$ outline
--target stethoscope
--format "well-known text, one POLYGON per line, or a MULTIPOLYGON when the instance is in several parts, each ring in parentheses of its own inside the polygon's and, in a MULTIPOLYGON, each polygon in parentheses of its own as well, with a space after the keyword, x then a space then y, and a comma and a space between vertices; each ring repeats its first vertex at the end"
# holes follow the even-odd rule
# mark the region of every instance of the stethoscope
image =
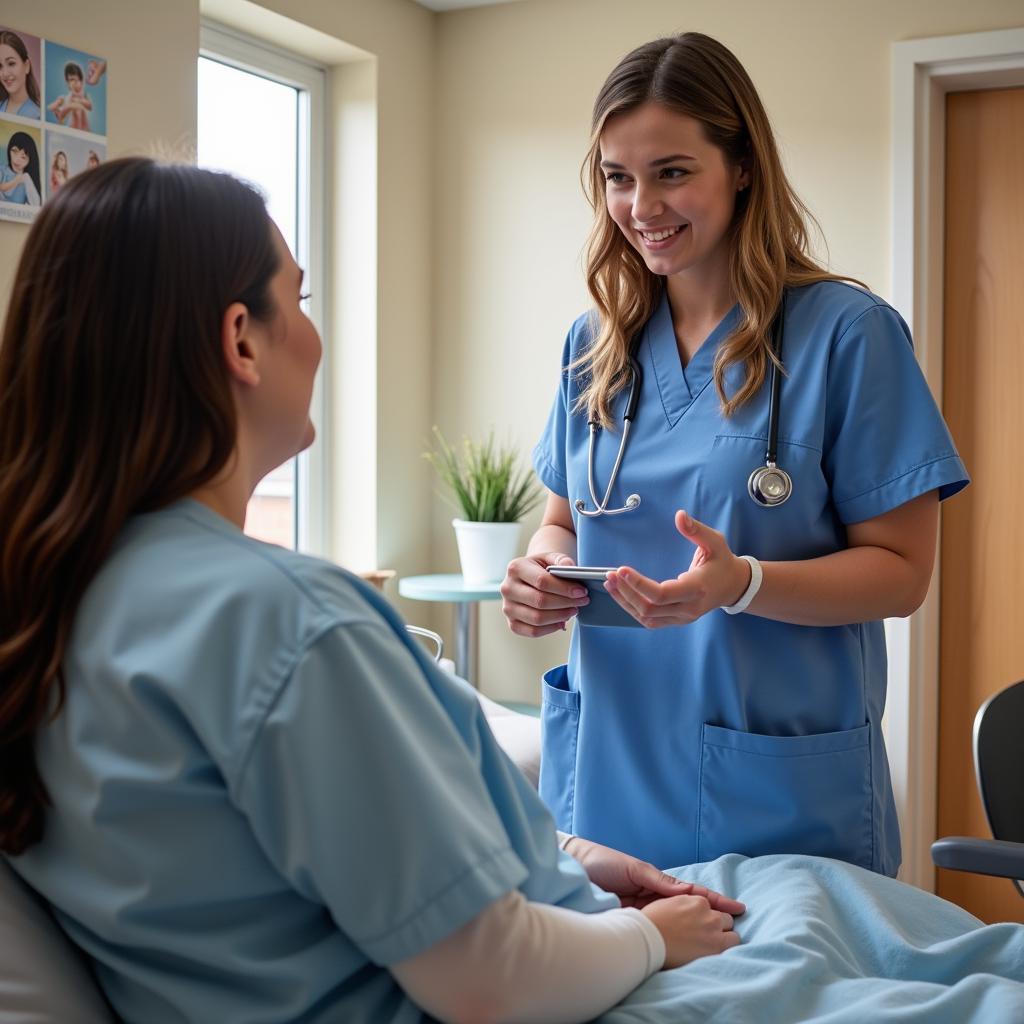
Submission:
MULTIPOLYGON (((781 376, 779 368, 783 343, 786 294, 784 290, 782 300, 771 329, 771 349, 773 357, 771 364, 768 434, 765 464, 754 469, 748 478, 747 489, 752 500, 760 506, 768 508, 776 507, 788 501, 794 486, 788 473, 777 465, 777 449, 780 406, 781 376)), ((639 335, 631 347, 629 358, 631 382, 623 417, 623 427, 618 451, 602 501, 597 498, 594 476, 594 451, 599 424, 593 417, 589 422, 588 467, 588 485, 595 509, 587 509, 584 499, 578 499, 574 502, 577 513, 591 518, 607 515, 617 515, 637 508, 641 503, 641 497, 635 493, 629 495, 621 508, 608 508, 608 502, 618 476, 632 423, 636 413, 642 381, 642 370, 635 356, 639 335)))

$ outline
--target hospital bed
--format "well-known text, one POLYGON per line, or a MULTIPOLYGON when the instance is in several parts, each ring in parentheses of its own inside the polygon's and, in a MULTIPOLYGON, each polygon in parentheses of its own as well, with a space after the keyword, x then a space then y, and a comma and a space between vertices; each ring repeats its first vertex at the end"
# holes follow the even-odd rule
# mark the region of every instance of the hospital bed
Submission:
MULTIPOLYGON (((606 1024, 865 1024, 967 1024, 1021 1024, 1024 1020, 1024 926, 1009 924, 986 926, 953 904, 905 884, 844 863, 823 858, 783 855, 749 858, 732 853, 710 863, 680 867, 674 874, 744 900, 749 911, 735 922, 742 944, 722 955, 701 959, 681 969, 658 973, 600 1019, 606 1024)), ((111 1017, 85 964, 46 911, 0 857, 0 1024, 110 1024, 111 1017)), ((515 757, 535 757, 537 719, 485 705, 497 737, 515 757)), ((1024 727, 1024 692, 1021 688, 1013 729, 1018 737, 1024 727)), ((1021 779, 1021 755, 1017 752, 1012 774, 1021 779)))

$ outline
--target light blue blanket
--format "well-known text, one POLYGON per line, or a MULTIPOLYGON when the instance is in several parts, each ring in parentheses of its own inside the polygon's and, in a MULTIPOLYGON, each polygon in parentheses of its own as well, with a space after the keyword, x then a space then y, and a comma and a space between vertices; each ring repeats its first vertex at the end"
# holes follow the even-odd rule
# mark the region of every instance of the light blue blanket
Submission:
MULTIPOLYGON (((908 885, 841 862, 804 856, 767 856, 751 859, 729 854, 711 863, 680 869, 675 874, 745 901, 749 910, 735 924, 743 944, 719 956, 701 959, 680 969, 658 973, 600 1020, 606 1024, 727 1024, 797 1024, 870 1024, 916 1022, 931 1024, 1024 1024, 1024 926, 1011 924, 986 926, 957 906, 908 885)), ((1017 898, 1007 881, 1007 903, 1017 898)))

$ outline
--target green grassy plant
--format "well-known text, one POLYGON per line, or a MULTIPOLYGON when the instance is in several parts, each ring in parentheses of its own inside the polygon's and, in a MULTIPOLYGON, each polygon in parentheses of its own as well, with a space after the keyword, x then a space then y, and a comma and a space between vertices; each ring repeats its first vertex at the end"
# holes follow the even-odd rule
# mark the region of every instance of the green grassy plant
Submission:
POLYGON ((543 490, 530 469, 523 469, 518 465, 519 457, 513 445, 495 446, 493 431, 481 445, 464 438, 460 449, 453 448, 435 425, 433 430, 436 446, 423 454, 433 466, 446 490, 444 496, 465 520, 477 522, 518 522, 542 500, 543 490))

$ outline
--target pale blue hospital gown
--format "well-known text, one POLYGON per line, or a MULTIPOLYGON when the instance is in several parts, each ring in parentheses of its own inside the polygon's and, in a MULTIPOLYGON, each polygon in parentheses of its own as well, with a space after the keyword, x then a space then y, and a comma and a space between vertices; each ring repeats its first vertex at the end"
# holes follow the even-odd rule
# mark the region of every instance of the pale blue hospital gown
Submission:
POLYGON ((614 897, 596 893, 575 861, 557 850, 550 814, 495 743, 471 688, 436 668, 407 635, 395 613, 359 580, 327 563, 251 540, 204 506, 188 499, 130 522, 82 600, 66 662, 67 702, 36 746, 42 774, 53 800, 44 841, 11 863, 55 907, 60 924, 93 959, 101 986, 121 1018, 142 1022, 410 1022, 422 1019, 386 966, 425 951, 515 887, 532 899, 590 912, 618 904, 614 897))

